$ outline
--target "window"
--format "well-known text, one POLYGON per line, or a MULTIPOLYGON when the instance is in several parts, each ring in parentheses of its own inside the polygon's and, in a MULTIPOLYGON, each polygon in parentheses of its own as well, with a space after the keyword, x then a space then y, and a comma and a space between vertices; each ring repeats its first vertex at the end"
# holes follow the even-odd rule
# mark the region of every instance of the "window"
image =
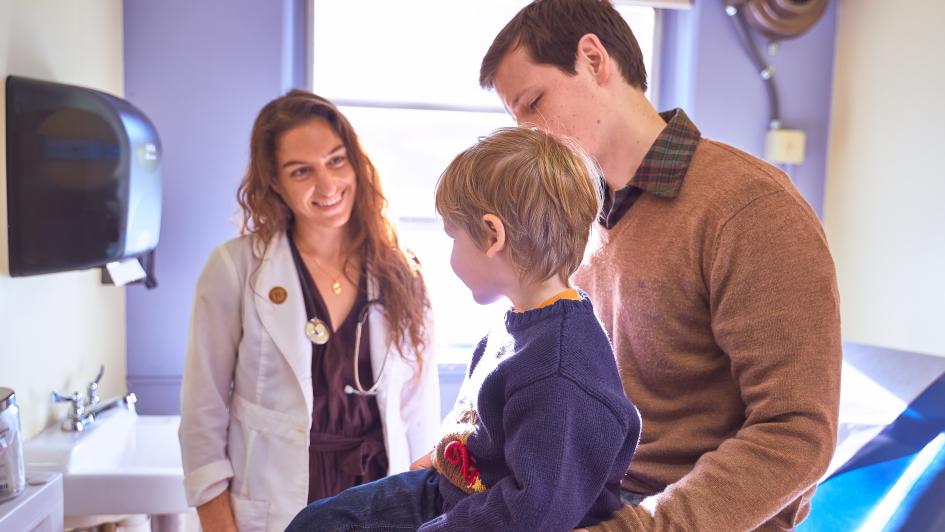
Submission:
MULTIPOLYGON (((439 363, 466 363, 470 350, 508 308, 508 301, 481 307, 474 302, 467 288, 455 277, 449 265, 451 242, 444 234, 434 207, 435 181, 455 155, 498 127, 514 125, 514 121, 505 113, 496 94, 479 88, 478 77, 481 58, 500 29, 528 1, 518 0, 478 0, 474 1, 408 0, 397 2, 341 0, 312 0, 312 78, 314 91, 338 104, 354 126, 377 169, 390 204, 389 215, 398 228, 401 241, 421 258, 434 312, 439 363)), ((618 10, 628 20, 641 46, 650 73, 656 20, 653 8, 618 5, 618 10)))

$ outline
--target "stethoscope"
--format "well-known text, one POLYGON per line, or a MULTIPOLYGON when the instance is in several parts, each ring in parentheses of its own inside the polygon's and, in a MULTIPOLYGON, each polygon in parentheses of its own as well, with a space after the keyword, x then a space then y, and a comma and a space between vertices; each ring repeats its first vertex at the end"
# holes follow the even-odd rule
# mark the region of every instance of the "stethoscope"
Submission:
MULTIPOLYGON (((344 394, 366 396, 378 394, 378 387, 382 379, 390 353, 386 352, 380 369, 374 383, 370 388, 365 390, 360 380, 358 359, 363 325, 367 318, 372 305, 383 305, 380 299, 372 299, 365 303, 358 315, 355 333, 355 342, 353 359, 355 386, 347 385, 343 388, 344 394)), ((329 341, 331 333, 327 325, 318 316, 314 316, 305 323, 305 334, 313 344, 324 345, 329 341)))

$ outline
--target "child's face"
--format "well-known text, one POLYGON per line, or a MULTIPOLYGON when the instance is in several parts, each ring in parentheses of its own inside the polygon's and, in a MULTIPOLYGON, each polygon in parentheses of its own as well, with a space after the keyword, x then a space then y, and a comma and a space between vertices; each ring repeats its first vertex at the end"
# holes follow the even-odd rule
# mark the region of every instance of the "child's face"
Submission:
POLYGON ((464 228, 445 222, 444 231, 453 241, 450 263, 454 272, 470 290, 475 301, 480 304, 490 304, 505 295, 502 290, 500 281, 503 276, 499 266, 493 258, 488 257, 484 251, 464 228))

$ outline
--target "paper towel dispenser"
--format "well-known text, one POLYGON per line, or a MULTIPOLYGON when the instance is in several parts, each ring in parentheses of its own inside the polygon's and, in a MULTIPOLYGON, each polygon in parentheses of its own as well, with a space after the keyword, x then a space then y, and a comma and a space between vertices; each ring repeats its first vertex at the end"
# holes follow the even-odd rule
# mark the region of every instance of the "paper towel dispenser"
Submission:
POLYGON ((24 276, 96 267, 126 258, 142 256, 155 249, 159 239, 162 197, 161 174, 161 145, 156 129, 144 114, 125 100, 91 89, 12 76, 6 79, 6 170, 9 271, 12 276, 24 276))

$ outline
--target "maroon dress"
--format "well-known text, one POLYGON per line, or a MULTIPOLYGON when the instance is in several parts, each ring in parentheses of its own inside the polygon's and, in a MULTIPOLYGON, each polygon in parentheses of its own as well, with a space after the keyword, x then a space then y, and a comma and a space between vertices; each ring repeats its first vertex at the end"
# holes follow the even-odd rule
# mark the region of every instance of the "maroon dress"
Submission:
MULTIPOLYGON (((362 396, 343 392, 346 385, 355 386, 353 358, 357 321, 362 309, 367 305, 366 275, 362 273, 354 306, 337 330, 331 332, 328 342, 323 345, 312 344, 313 407, 309 451, 309 502, 338 494, 348 488, 384 477, 387 473, 388 464, 380 415, 376 395, 362 396)), ((299 274, 308 318, 316 316, 330 328, 332 323, 326 306, 291 237, 289 241, 294 261, 299 274)), ((362 386, 367 389, 373 384, 368 323, 365 319, 362 329, 362 336, 358 361, 362 386)))

